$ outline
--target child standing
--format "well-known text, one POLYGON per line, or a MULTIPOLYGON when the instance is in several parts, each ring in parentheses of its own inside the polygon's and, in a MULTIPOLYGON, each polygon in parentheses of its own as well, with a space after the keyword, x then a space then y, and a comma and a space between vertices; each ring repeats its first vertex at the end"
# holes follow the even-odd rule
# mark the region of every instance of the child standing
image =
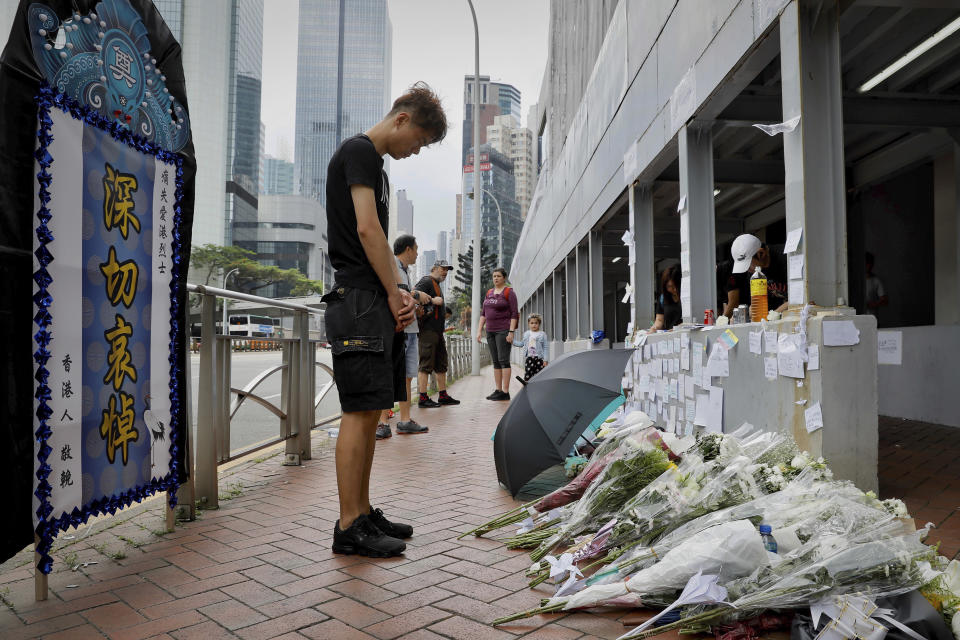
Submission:
POLYGON ((547 338, 545 332, 541 330, 542 318, 539 314, 533 313, 528 318, 528 330, 524 332, 522 339, 513 341, 513 346, 521 348, 526 347, 525 375, 523 380, 528 381, 548 364, 545 358, 547 354, 547 338))

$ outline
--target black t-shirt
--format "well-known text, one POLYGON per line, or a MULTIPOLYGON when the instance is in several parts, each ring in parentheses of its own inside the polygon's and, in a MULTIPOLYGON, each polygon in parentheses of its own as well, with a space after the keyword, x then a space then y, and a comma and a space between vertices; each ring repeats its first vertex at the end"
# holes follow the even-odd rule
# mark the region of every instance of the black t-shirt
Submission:
POLYGON ((389 209, 389 180, 383 169, 383 158, 378 154, 372 141, 364 134, 345 139, 329 161, 326 187, 329 252, 331 263, 335 271, 335 282, 340 285, 370 290, 383 290, 380 280, 366 256, 357 231, 357 217, 352 198, 350 187, 356 183, 374 188, 378 218, 382 228, 387 233, 389 209))
POLYGON ((664 321, 663 330, 669 330, 682 323, 682 309, 680 301, 674 301, 672 295, 666 294, 661 294, 655 302, 655 314, 664 316, 664 321))
MULTIPOLYGON (((445 305, 431 305, 425 306, 425 314, 419 319, 421 331, 425 330, 443 333, 446 319, 445 310, 445 305)), ((427 275, 420 279, 416 284, 415 289, 426 293, 432 298, 438 296, 442 298, 443 294, 439 284, 435 281, 431 275, 427 275)))
MULTIPOLYGON (((776 310, 788 300, 788 284, 787 261, 786 256, 779 252, 770 251, 770 266, 761 269, 767 279, 768 301, 768 310, 776 310)), ((739 274, 731 274, 727 282, 726 291, 739 290, 739 304, 750 304, 750 289, 749 282, 754 272, 752 268, 739 274)))

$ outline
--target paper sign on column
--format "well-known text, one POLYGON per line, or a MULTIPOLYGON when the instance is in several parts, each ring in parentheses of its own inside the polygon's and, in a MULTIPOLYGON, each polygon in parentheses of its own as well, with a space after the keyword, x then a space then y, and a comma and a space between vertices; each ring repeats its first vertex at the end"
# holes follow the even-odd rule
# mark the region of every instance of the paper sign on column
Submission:
POLYGON ((699 386, 702 376, 703 360, 702 362, 703 344, 701 343, 697 342, 692 344, 692 364, 693 378, 699 386))
POLYGON ((681 268, 681 274, 685 273, 688 274, 691 272, 690 263, 690 252, 687 250, 681 250, 680 256, 681 268))
POLYGON ((684 193, 679 199, 677 209, 678 212, 683 212, 686 207, 687 197, 684 193))
POLYGON ((729 377, 729 353, 725 346, 718 341, 715 341, 707 363, 707 368, 711 377, 729 377))
POLYGON ((851 346, 859 343, 859 331, 855 326, 853 322, 849 320, 831 321, 824 320, 822 326, 823 342, 825 346, 851 346))
POLYGON ((805 354, 800 353, 797 342, 799 338, 799 334, 788 334, 784 333, 779 335, 777 362, 779 375, 802 379, 805 377, 803 364, 805 354))
POLYGON ((681 342, 679 336, 673 338, 673 352, 675 353, 679 353, 681 349, 681 342))
POLYGON ((809 434, 824 427, 822 412, 820 403, 818 402, 804 411, 806 428, 809 434))
POLYGON ((765 352, 768 354, 776 354, 778 350, 778 335, 777 331, 764 331, 765 352))
POLYGON ((686 420, 692 422, 695 420, 696 408, 696 399, 687 399, 685 402, 685 412, 686 420))
POLYGON ((696 425, 703 426, 710 432, 722 433, 723 388, 711 386, 708 390, 709 394, 698 394, 695 411, 696 416, 695 421, 696 425))
POLYGON ((804 293, 803 280, 788 280, 788 303, 792 305, 800 305, 804 303, 804 293))
POLYGON ((680 366, 682 370, 690 370, 690 355, 689 346, 682 346, 680 353, 680 366))
POLYGON ((809 344, 807 348, 808 354, 808 371, 817 370, 820 368, 819 359, 819 346, 815 344, 809 344))
POLYGON ((878 334, 878 365, 902 365, 902 331, 880 331, 878 334))
POLYGON ((695 380, 694 376, 686 376, 685 380, 684 393, 685 397, 693 400, 695 396, 694 391, 694 386, 695 380))
POLYGON ((753 354, 760 355, 762 350, 761 341, 762 343, 762 332, 750 332, 749 337, 749 351, 753 354))
POLYGON ((800 228, 794 229, 788 232, 786 242, 784 248, 784 253, 787 254, 797 251, 802 234, 802 227, 800 228))
POLYGON ((788 278, 792 280, 802 280, 803 276, 804 256, 803 254, 793 254, 788 256, 788 278))
POLYGON ((764 357, 764 374, 767 380, 776 380, 778 371, 777 361, 777 357, 764 357))
POLYGON ((685 243, 685 239, 689 237, 689 213, 685 211, 682 211, 680 217, 680 233, 681 243, 685 243))

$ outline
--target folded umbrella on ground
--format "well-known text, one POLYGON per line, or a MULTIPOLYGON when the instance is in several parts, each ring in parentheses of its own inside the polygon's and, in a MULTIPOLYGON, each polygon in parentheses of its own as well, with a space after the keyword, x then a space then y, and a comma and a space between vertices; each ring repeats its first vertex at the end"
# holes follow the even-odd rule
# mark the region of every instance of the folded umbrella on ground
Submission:
POLYGON ((561 464, 577 439, 591 426, 596 427, 625 401, 620 389, 623 372, 634 351, 621 349, 599 349, 563 354, 528 382, 514 398, 510 406, 499 422, 494 438, 494 453, 498 479, 514 496, 531 479, 552 465, 561 464))

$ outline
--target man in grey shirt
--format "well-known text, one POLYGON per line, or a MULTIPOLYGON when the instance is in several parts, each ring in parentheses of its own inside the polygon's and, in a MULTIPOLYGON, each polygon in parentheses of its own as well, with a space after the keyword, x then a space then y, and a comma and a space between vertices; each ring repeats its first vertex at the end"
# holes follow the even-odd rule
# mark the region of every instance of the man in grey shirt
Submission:
MULTIPOLYGON (((405 365, 406 401, 399 401, 400 411, 400 420, 397 425, 397 434, 415 434, 429 432, 428 427, 422 426, 410 417, 411 380, 418 375, 419 355, 418 341, 419 333, 418 321, 405 326, 405 365)), ((394 242, 393 249, 401 275, 405 280, 404 284, 418 305, 435 304, 442 304, 442 299, 432 297, 421 291, 415 291, 411 286, 408 267, 416 262, 418 255, 418 246, 414 237, 410 235, 401 235, 394 242)), ((390 426, 382 419, 377 428, 376 438, 384 439, 392 436, 390 426)))

